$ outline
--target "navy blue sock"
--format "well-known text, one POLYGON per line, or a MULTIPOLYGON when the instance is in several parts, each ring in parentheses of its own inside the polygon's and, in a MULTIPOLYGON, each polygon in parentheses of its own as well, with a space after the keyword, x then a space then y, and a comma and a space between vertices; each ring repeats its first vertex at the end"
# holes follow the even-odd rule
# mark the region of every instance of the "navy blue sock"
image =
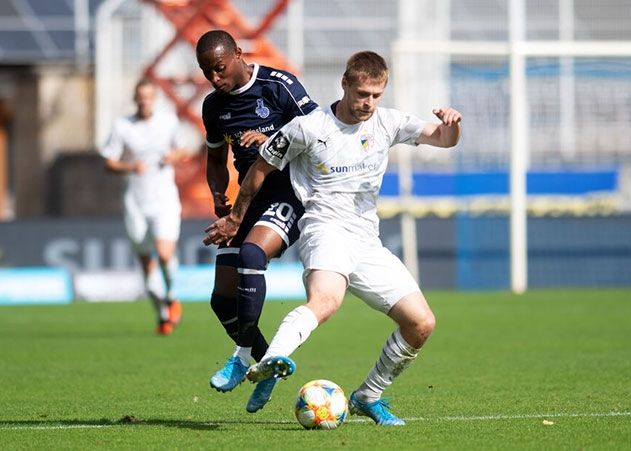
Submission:
MULTIPOLYGON (((213 293, 210 302, 211 307, 230 338, 236 343, 238 335, 237 304, 236 299, 223 296, 213 293)), ((253 333, 252 351, 251 355, 257 362, 261 360, 268 348, 268 344, 257 326, 253 333)))
POLYGON ((212 293, 210 301, 210 305, 215 314, 224 328, 229 337, 236 341, 238 334, 237 307, 236 299, 212 293))
POLYGON ((264 275, 267 265, 267 258, 264 251, 258 246, 252 243, 245 242, 240 248, 238 265, 239 279, 238 294, 237 298, 238 304, 238 332, 237 345, 244 347, 253 347, 258 329, 258 322, 262 311, 266 293, 266 284, 264 275))

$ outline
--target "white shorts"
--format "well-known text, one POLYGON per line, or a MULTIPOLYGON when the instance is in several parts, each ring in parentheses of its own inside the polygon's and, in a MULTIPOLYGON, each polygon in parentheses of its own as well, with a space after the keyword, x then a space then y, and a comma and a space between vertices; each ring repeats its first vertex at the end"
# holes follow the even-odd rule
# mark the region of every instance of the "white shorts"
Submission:
POLYGON ((393 306, 406 295, 420 291, 419 286, 402 262, 383 245, 378 237, 361 238, 346 231, 329 226, 318 231, 307 232, 303 230, 299 240, 300 257, 305 269, 305 278, 311 270, 326 270, 340 273, 346 277, 349 291, 373 308, 387 314, 393 306))
POLYGON ((145 210, 135 202, 132 196, 125 196, 124 205, 125 207, 124 220, 127 233, 132 245, 137 253, 144 255, 151 253, 154 249, 154 240, 161 240, 176 241, 179 240, 181 220, 181 206, 178 198, 177 202, 166 202, 158 209, 149 212, 145 210))

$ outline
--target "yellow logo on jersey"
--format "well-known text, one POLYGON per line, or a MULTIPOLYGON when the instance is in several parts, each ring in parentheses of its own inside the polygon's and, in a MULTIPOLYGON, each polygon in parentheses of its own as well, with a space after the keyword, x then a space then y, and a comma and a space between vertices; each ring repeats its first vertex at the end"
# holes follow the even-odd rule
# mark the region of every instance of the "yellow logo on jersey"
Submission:
POLYGON ((316 168, 320 173, 325 174, 329 174, 329 170, 325 165, 324 163, 321 163, 317 165, 316 168))
POLYGON ((224 133, 223 137, 224 137, 225 142, 229 145, 232 145, 233 141, 233 138, 228 133, 224 133))

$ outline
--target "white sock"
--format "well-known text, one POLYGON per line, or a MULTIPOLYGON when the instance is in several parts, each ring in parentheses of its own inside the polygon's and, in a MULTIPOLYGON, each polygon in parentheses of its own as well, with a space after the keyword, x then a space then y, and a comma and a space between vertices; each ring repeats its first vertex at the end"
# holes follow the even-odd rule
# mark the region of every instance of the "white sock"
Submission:
POLYGON ((174 299, 173 294, 173 281, 176 273, 179 266, 179 262, 176 256, 174 255, 164 264, 160 264, 166 287, 166 298, 169 302, 174 299))
POLYGON ((248 367, 250 366, 251 354, 252 347, 244 347, 236 346, 235 351, 232 355, 238 357, 243 364, 248 367))
POLYGON ((397 328, 387 340, 383 348, 379 358, 364 381, 356 392, 356 395, 360 401, 369 403, 380 399, 383 392, 403 370, 405 370, 417 356, 419 350, 414 348, 406 342, 397 328))
POLYGON ((145 288, 161 320, 167 320, 169 316, 168 307, 164 301, 165 295, 165 287, 159 269, 156 267, 145 276, 145 288))
POLYGON ((276 356, 288 356, 307 340, 312 331, 318 326, 318 320, 312 311, 304 305, 302 305, 288 313, 281 323, 278 330, 272 340, 264 357, 265 358, 276 356))

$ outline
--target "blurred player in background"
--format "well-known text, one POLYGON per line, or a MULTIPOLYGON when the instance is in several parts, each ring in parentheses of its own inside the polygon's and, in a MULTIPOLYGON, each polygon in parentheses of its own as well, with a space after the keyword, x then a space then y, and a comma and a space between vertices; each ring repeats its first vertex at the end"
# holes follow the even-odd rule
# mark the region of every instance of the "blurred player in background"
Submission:
POLYGON ((383 246, 379 238, 379 222, 376 205, 391 146, 401 143, 414 145, 425 144, 441 147, 452 147, 459 141, 461 114, 452 108, 433 110, 441 124, 428 123, 397 110, 378 107, 388 80, 388 69, 382 57, 375 53, 366 51, 351 55, 342 79, 343 98, 325 109, 319 109, 307 116, 294 119, 261 146, 260 156, 247 173, 232 212, 207 229, 206 243, 228 242, 235 234, 251 201, 271 172, 290 166, 292 183, 306 210, 300 222, 299 252, 305 269, 304 276, 308 303, 293 310, 284 318, 263 359, 248 370, 247 379, 257 382, 293 374, 296 365, 287 357, 302 344, 316 327, 328 319, 341 305, 347 288, 371 307, 390 316, 399 326, 387 340, 376 363, 360 387, 351 394, 348 405, 351 413, 368 416, 381 425, 404 425, 404 421, 391 413, 387 402, 381 398, 383 392, 414 359, 434 328, 435 318, 419 287, 402 262, 383 246))
MULTIPOLYGON (((201 36, 196 47, 198 65, 215 90, 203 101, 203 120, 206 130, 206 141, 208 149, 207 180, 214 198, 216 215, 223 216, 230 212, 231 207, 225 194, 229 179, 227 166, 228 150, 231 145, 239 184, 258 155, 258 147, 271 135, 296 116, 306 115, 317 107, 296 77, 288 72, 244 61, 241 50, 231 35, 221 30, 213 30, 201 36)), ((267 343, 258 326, 266 292, 265 270, 271 258, 277 257, 297 240, 299 233, 297 224, 304 211, 302 205, 293 192, 288 169, 271 173, 250 205, 232 243, 220 245, 217 253, 214 286, 210 305, 229 336, 236 342, 236 350, 224 366, 211 377, 209 385, 221 392, 230 391, 243 381, 252 358, 258 362, 267 351, 267 343)), ((257 385, 247 405, 248 412, 255 412, 267 402, 277 380, 269 379, 257 385)))
POLYGON ((134 99, 137 109, 135 114, 116 119, 108 140, 99 152, 105 159, 105 169, 125 176, 127 182, 123 200, 125 226, 132 245, 138 257, 143 271, 145 288, 156 309, 158 318, 157 333, 161 335, 169 335, 180 321, 182 312, 181 304, 173 296, 173 280, 178 266, 176 247, 180 232, 181 206, 173 166, 186 155, 181 143, 178 118, 174 114, 155 110, 156 87, 151 81, 144 79, 137 83, 134 93, 134 99))

